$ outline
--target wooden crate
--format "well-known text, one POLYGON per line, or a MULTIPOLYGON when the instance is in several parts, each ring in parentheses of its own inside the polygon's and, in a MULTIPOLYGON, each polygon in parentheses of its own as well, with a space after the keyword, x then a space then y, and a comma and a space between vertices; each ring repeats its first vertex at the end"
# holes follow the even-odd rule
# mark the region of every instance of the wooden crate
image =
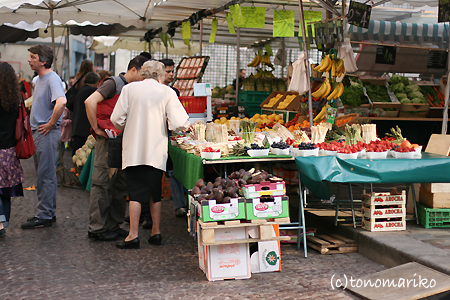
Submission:
POLYGON ((430 109, 430 105, 428 104, 408 103, 402 103, 401 106, 399 117, 402 118, 402 117, 407 118, 425 118, 428 116, 430 109))
POLYGON ((351 117, 353 118, 349 121, 338 126, 340 128, 345 128, 346 125, 350 125, 358 122, 359 116, 359 114, 355 113, 351 113, 353 114, 349 114, 345 115, 335 118, 335 123, 338 119, 339 120, 345 119, 351 117))
POLYGON ((200 220, 198 220, 201 229, 198 237, 203 245, 217 245, 228 244, 247 243, 265 241, 273 241, 290 240, 290 237, 284 236, 273 237, 272 232, 272 225, 275 224, 290 223, 290 218, 281 218, 279 219, 273 219, 277 222, 270 222, 267 220, 254 220, 251 222, 236 220, 220 222, 207 222, 205 223, 200 220), (215 229, 227 229, 238 228, 241 227, 248 227, 246 228, 256 227, 259 234, 258 233, 259 238, 250 238, 234 240, 226 240, 216 241, 215 234, 215 229))
POLYGON ((307 236, 307 245, 312 248, 318 251, 322 254, 333 254, 344 253, 357 252, 358 249, 356 241, 346 238, 340 235, 334 234, 329 234, 327 235, 323 235, 307 236))
POLYGON ((381 208, 376 208, 376 206, 374 205, 367 207, 362 207, 362 213, 363 217, 370 218, 370 219, 389 218, 406 217, 406 209, 405 204, 400 204, 402 205, 395 205, 398 206, 394 208, 392 207, 381 206, 381 208))
MULTIPOLYGON (((450 193, 442 192, 444 193, 433 193, 427 190, 422 186, 420 190, 419 197, 419 202, 423 203, 432 208, 450 208, 450 193)), ((437 190, 437 188, 434 189, 437 190)))
POLYGON ((287 94, 286 92, 282 92, 274 91, 261 103, 260 102, 260 107, 263 109, 273 109, 273 108, 278 106, 278 102, 279 104, 282 100, 280 99, 284 99, 286 94, 287 94), (282 94, 283 96, 276 102, 275 103, 272 107, 265 107, 264 105, 268 104, 272 98, 276 97, 278 94, 282 94))
POLYGON ((431 193, 450 193, 450 183, 422 183, 421 185, 422 189, 423 189, 431 193))
POLYGON ((401 218, 403 219, 399 221, 378 221, 374 218, 369 219, 363 218, 362 224, 362 228, 371 231, 397 231, 406 230, 406 222, 405 218, 401 218))
POLYGON ((392 195, 389 193, 375 193, 367 194, 363 195, 362 199, 363 203, 363 206, 380 205, 393 205, 406 204, 406 191, 403 190, 401 194, 399 195, 392 195))

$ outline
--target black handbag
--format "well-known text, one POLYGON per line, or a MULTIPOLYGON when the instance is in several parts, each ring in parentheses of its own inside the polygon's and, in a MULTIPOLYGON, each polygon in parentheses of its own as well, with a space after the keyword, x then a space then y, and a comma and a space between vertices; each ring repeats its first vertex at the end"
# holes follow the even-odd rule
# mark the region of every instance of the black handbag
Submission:
POLYGON ((67 99, 66 106, 69 110, 73 112, 75 103, 75 99, 77 94, 79 90, 76 87, 78 83, 86 74, 85 74, 79 78, 67 91, 65 95, 66 99, 67 99))
POLYGON ((108 156, 108 166, 111 168, 117 168, 121 169, 122 167, 122 135, 119 136, 115 138, 108 138, 107 142, 108 156))

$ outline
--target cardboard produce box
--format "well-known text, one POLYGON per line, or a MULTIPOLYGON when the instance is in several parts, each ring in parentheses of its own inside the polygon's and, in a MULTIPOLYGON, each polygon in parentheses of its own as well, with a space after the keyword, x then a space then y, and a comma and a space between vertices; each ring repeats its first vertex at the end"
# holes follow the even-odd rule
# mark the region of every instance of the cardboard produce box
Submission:
POLYGON ((263 196, 284 196, 286 193, 285 182, 262 182, 259 184, 252 184, 244 185, 241 189, 243 196, 247 199, 259 198, 263 196))
POLYGON ((289 217, 289 198, 286 196, 275 196, 269 201, 263 201, 259 198, 250 199, 246 199, 246 219, 249 220, 264 219, 281 218, 285 218, 289 217))
MULTIPOLYGON (((263 242, 259 242, 250 248, 250 253, 251 269, 252 273, 269 272, 276 272, 281 271, 281 260, 280 241, 265 241, 263 242), (256 252, 251 250, 256 249, 256 252)), ((280 236, 279 225, 274 223, 272 226, 272 237, 280 236)), ((250 237, 255 237, 249 232, 250 237)))
POLYGON ((199 219, 203 222, 212 222, 232 220, 236 220, 245 219, 245 199, 241 197, 239 198, 234 198, 230 199, 230 203, 217 203, 216 200, 205 200, 197 201, 189 194, 189 198, 190 206, 195 204, 199 219))
MULTIPOLYGON (((203 246, 198 238, 199 266, 204 272, 208 280, 212 281, 228 279, 245 279, 251 277, 251 273, 249 249, 249 243, 215 245, 209 246, 203 246)), ((247 239, 247 228, 242 227, 240 228, 229 228, 222 230, 215 235, 216 240, 230 240, 231 243, 233 239, 247 239)))

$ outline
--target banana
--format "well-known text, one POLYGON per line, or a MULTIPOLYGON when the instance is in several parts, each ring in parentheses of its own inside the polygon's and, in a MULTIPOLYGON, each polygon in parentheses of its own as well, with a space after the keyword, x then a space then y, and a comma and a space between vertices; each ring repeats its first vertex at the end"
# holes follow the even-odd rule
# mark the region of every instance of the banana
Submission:
POLYGON ((251 62, 246 66, 250 67, 254 67, 257 61, 259 56, 257 55, 255 55, 254 60, 253 58, 252 62, 251 62))
POLYGON ((328 71, 331 69, 331 60, 328 55, 326 56, 325 56, 321 63, 322 65, 322 66, 319 70, 319 72, 323 72, 328 71))
POLYGON ((344 86, 342 82, 340 82, 340 86, 339 84, 340 89, 336 96, 336 98, 337 98, 341 97, 344 91, 344 86))
POLYGON ((319 113, 319 115, 318 113, 314 119, 313 118, 314 123, 318 123, 318 122, 322 121, 323 118, 325 114, 328 107, 328 105, 324 105, 319 113))
POLYGON ((336 96, 340 90, 340 84, 336 84, 334 89, 332 93, 328 95, 327 100, 330 100, 336 98, 336 96))
POLYGON ((319 89, 311 94, 312 97, 316 98, 320 98, 322 94, 323 94, 326 89, 326 87, 325 83, 322 83, 322 84, 319 89))
POLYGON ((325 83, 327 89, 326 90, 321 96, 321 98, 324 98, 328 96, 331 91, 332 88, 331 85, 328 80, 325 83))
POLYGON ((344 66, 343 61, 342 59, 338 59, 337 61, 336 72, 341 72, 343 67, 344 66))
POLYGON ((331 58, 330 59, 328 55, 328 57, 329 62, 326 70, 326 71, 330 71, 331 69, 333 64, 331 58))

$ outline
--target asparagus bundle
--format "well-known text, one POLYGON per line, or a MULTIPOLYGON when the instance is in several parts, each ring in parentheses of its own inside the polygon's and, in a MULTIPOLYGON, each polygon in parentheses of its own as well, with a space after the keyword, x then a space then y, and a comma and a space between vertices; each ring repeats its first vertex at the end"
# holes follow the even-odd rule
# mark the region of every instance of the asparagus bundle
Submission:
POLYGON ((240 122, 240 126, 242 137, 246 144, 249 144, 253 142, 255 134, 256 123, 250 120, 241 120, 240 122))
POLYGON ((196 121, 193 126, 193 138, 194 140, 205 141, 205 130, 206 128, 203 121, 196 121))
POLYGON ((362 136, 363 140, 365 143, 369 143, 372 141, 376 141, 377 139, 376 128, 376 124, 363 124, 362 126, 361 124, 362 132, 362 136))
POLYGON ((345 144, 347 145, 351 145, 355 144, 359 141, 363 141, 362 137, 361 136, 361 126, 358 124, 353 124, 350 126, 347 124, 345 128, 345 144))

